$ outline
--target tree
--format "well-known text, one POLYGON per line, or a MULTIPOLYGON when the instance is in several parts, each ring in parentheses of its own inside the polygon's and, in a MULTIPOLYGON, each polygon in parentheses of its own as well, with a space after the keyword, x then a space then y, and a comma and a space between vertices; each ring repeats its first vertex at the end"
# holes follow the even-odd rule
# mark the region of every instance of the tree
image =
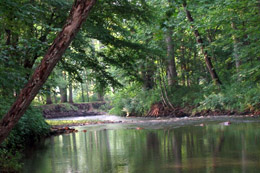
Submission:
POLYGON ((177 75, 175 59, 174 50, 173 42, 172 38, 172 34, 173 32, 171 28, 167 28, 166 35, 165 33, 165 38, 167 46, 167 59, 168 65, 167 69, 168 85, 171 86, 176 85, 177 83, 177 75))
POLYGON ((66 103, 68 102, 67 95, 68 97, 67 90, 67 83, 66 78, 67 80, 66 73, 67 72, 61 71, 60 70, 61 74, 60 74, 62 82, 59 84, 59 88, 60 92, 61 103, 66 103))
POLYGON ((51 97, 51 88, 48 84, 47 86, 46 93, 46 104, 52 104, 53 103, 51 97))
POLYGON ((72 80, 70 74, 69 76, 69 103, 73 103, 73 93, 72 80))
POLYGON ((173 3, 169 0, 168 0, 169 8, 170 9, 166 10, 165 19, 164 24, 166 28, 165 35, 165 39, 167 50, 167 71, 168 85, 171 86, 176 85, 178 84, 177 77, 177 72, 175 58, 174 43, 172 38, 173 32, 174 27, 172 25, 174 24, 171 24, 171 19, 175 11, 173 3), (169 25, 171 26, 167 26, 167 24, 169 25))
POLYGON ((16 100, 13 104, 11 108, 8 112, 3 118, 0 123, 0 145, 8 135, 12 129, 17 123, 24 113, 40 89, 45 82, 57 63, 61 58, 64 53, 79 30, 82 24, 85 20, 97 0, 75 0, 68 18, 62 30, 58 35, 48 50, 40 64, 35 71, 31 78, 23 89, 20 93, 16 100))
POLYGON ((201 49, 201 50, 204 55, 205 62, 208 70, 214 83, 220 85, 222 84, 215 70, 211 61, 211 57, 208 54, 207 50, 205 50, 205 47, 202 39, 198 30, 194 28, 193 24, 194 22, 193 16, 192 18, 190 11, 187 8, 187 4, 185 0, 183 2, 183 6, 186 13, 188 19, 191 24, 192 29, 194 29, 194 34, 196 38, 198 44, 200 45, 201 49))

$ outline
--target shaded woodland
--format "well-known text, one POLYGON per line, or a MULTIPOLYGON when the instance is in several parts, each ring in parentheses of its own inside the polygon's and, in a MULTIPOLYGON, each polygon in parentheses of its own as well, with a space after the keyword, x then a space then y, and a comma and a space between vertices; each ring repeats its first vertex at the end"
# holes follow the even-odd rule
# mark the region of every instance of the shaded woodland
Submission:
POLYGON ((197 115, 202 112, 207 112, 259 114, 260 98, 260 0, 246 0, 242 1, 230 0, 163 0, 159 1, 151 0, 94 0, 77 0, 73 3, 69 0, 0 0, 0 117, 6 117, 0 124, 1 133, 0 138, 2 142, 15 125, 14 129, 2 145, 0 153, 4 153, 9 148, 19 145, 32 138, 36 141, 48 133, 49 127, 45 122, 40 111, 35 107, 42 104, 75 103, 97 101, 105 101, 109 103, 102 108, 112 114, 123 115, 153 116, 168 115, 176 116, 191 115, 197 115), (150 110, 154 107, 159 107, 158 110, 150 110), (75 17, 78 11, 83 12, 75 17), (73 29, 69 26, 78 26, 73 29), (8 128, 8 133, 3 133, 8 128))

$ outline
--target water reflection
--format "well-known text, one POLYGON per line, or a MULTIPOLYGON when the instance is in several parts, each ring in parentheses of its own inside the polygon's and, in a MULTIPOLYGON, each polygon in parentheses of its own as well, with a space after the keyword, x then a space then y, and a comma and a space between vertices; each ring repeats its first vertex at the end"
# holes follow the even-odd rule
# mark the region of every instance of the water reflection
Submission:
POLYGON ((142 130, 130 129, 106 130, 106 129, 95 131, 95 130, 73 134, 56 136, 46 140, 43 146, 39 146, 32 154, 25 159, 24 172, 44 173, 55 172, 73 172, 108 173, 147 172, 151 173, 178 172, 206 172, 210 173, 219 172, 260 172, 260 152, 259 141, 260 130, 258 123, 239 123, 224 127, 218 124, 207 125, 202 127, 198 126, 188 126, 172 129, 150 129, 142 130))

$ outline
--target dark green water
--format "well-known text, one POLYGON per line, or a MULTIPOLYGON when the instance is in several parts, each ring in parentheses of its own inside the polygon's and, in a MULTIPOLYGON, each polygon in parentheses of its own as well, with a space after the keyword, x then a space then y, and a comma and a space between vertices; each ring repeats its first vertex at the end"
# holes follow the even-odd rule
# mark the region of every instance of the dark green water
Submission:
POLYGON ((74 134, 63 135, 52 137, 46 140, 44 144, 31 151, 24 160, 24 172, 33 173, 77 173, 75 172, 83 173, 87 172, 92 173, 142 173, 191 172, 206 173, 219 172, 237 173, 240 172, 260 172, 260 122, 239 120, 233 122, 228 126, 220 125, 218 121, 204 122, 204 126, 197 126, 202 122, 187 123, 187 125, 179 126, 169 123, 165 127, 160 123, 153 123, 153 129, 144 124, 115 124, 85 127, 78 127, 79 132, 74 134), (139 125, 146 129, 139 130, 135 129, 139 125), (82 132, 83 129, 87 129, 87 132, 82 132))

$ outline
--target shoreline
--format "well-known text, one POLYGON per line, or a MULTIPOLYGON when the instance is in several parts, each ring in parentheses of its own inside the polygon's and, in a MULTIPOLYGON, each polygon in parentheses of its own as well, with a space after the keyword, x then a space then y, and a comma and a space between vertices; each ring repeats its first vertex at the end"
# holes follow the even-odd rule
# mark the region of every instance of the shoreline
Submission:
MULTIPOLYGON (((185 122, 190 121, 196 122, 196 120, 201 121, 208 121, 206 120, 224 122, 228 119, 244 118, 248 118, 253 120, 260 117, 260 115, 219 115, 215 116, 197 116, 175 117, 170 117, 172 116, 164 117, 122 117, 126 119, 125 121, 119 120, 87 120, 89 119, 81 120, 52 120, 55 121, 64 121, 67 123, 56 125, 50 125, 50 136, 53 136, 63 134, 74 133, 79 132, 74 128, 77 127, 82 127, 91 125, 95 125, 118 124, 136 124, 136 125, 140 124, 144 125, 145 124, 149 125, 151 123, 165 123, 167 124, 180 122, 181 123, 185 122)), ((108 116, 114 116, 112 115, 105 115, 108 116)))

